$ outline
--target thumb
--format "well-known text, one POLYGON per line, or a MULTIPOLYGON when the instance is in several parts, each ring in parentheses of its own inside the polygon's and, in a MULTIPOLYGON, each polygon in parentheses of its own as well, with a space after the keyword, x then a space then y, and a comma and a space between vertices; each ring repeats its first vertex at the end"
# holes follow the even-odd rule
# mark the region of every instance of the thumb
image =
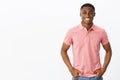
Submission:
POLYGON ((75 70, 79 73, 80 73, 82 72, 77 69, 75 70))
POLYGON ((93 72, 96 74, 101 70, 99 69, 98 69, 93 72))

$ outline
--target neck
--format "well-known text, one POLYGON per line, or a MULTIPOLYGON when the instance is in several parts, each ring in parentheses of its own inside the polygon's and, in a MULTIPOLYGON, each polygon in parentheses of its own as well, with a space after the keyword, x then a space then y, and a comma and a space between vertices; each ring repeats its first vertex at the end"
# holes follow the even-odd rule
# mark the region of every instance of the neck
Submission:
POLYGON ((88 30, 92 27, 93 23, 86 24, 86 23, 81 22, 82 26, 86 28, 88 30))

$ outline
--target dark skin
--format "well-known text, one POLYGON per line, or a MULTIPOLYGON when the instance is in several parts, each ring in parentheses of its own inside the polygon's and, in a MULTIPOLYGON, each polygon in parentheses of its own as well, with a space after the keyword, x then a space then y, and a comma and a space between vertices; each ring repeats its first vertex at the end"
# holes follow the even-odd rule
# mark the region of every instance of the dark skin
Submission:
MULTIPOLYGON (((90 7, 83 7, 80 12, 81 20, 82 18, 81 24, 88 30, 92 27, 93 23, 93 19, 95 15, 95 11, 90 7)), ((68 68, 68 70, 69 70, 71 74, 74 78, 79 77, 79 73, 80 73, 82 72, 78 70, 73 67, 71 63, 68 55, 67 52, 70 46, 71 45, 68 45, 64 43, 63 44, 61 50, 61 55, 63 59, 64 62, 68 68)), ((95 76, 99 78, 102 77, 106 70, 108 66, 111 59, 112 53, 111 47, 109 41, 107 44, 103 45, 103 47, 105 51, 106 54, 105 55, 104 62, 102 68, 95 71, 93 72, 97 75, 95 76)))

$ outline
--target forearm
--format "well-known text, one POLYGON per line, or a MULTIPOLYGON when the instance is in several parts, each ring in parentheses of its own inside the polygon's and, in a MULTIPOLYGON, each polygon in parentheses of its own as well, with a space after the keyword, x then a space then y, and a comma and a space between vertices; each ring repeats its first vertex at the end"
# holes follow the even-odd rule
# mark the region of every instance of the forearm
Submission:
POLYGON ((103 49, 104 48, 106 53, 105 56, 103 65, 101 69, 97 71, 94 72, 97 72, 97 77, 101 77, 105 72, 110 62, 112 54, 112 51, 109 43, 105 45, 103 45, 103 49))
POLYGON ((73 67, 72 66, 71 62, 70 61, 68 54, 67 56, 67 51, 62 50, 61 52, 61 56, 62 56, 64 62, 68 68, 70 72, 73 77, 78 77, 79 76, 79 72, 80 74, 81 72, 73 67))
POLYGON ((61 55, 64 62, 68 68, 69 69, 73 68, 72 67, 72 65, 69 58, 67 54, 67 51, 61 51, 61 55))
POLYGON ((105 59, 104 60, 103 69, 106 70, 108 66, 111 59, 112 53, 112 51, 108 51, 107 53, 106 51, 105 59))

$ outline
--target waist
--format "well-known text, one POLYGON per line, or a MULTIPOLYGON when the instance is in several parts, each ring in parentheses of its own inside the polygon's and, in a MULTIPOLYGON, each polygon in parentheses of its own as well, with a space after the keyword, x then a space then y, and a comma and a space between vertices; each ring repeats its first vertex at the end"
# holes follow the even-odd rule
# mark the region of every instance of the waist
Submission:
POLYGON ((95 71, 101 68, 101 66, 93 66, 95 67, 89 66, 90 67, 86 66, 82 67, 81 66, 78 66, 74 68, 78 70, 82 73, 79 73, 79 76, 89 77, 93 77, 97 75, 96 74, 95 71))

